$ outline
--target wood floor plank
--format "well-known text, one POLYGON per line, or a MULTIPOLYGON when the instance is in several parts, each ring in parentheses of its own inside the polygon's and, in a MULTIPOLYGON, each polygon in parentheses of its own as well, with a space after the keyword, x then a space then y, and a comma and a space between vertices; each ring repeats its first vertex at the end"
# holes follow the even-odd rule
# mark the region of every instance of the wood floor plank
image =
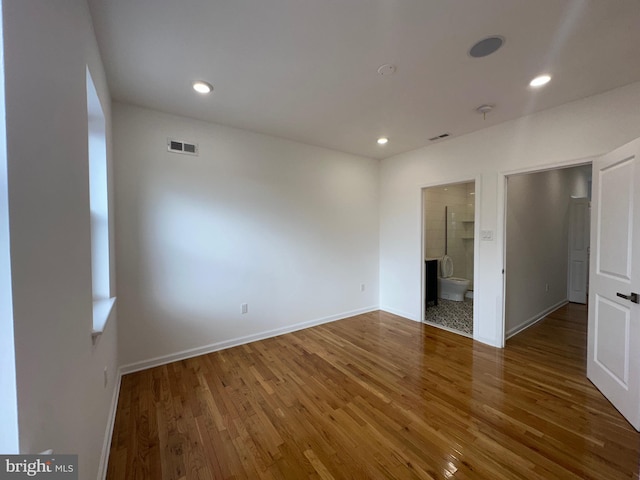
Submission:
POLYGON ((132 374, 122 379, 107 476, 108 480, 133 479, 171 480, 194 479, 493 479, 575 479, 610 480, 639 478, 640 436, 586 378, 586 307, 569 303, 507 342, 506 349, 495 349, 461 336, 383 312, 374 312, 132 374))

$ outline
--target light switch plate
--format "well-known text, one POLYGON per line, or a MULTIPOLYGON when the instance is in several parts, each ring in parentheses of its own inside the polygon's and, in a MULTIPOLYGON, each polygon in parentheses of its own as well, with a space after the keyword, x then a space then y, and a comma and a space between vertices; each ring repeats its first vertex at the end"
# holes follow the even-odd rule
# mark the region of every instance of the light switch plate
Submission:
POLYGON ((481 240, 484 241, 492 241, 493 239, 493 231, 491 230, 481 230, 481 240))

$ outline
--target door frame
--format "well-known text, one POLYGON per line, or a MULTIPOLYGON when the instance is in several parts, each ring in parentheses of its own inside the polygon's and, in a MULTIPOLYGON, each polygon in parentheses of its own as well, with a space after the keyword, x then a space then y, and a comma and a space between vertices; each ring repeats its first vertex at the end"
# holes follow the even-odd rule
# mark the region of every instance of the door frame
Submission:
MULTIPOLYGON (((515 175, 523 174, 536 173, 566 168, 576 167, 589 164, 593 166, 593 161, 599 156, 591 156, 558 162, 538 166, 498 172, 498 218, 502 220, 498 222, 498 227, 497 238, 500 243, 498 247, 502 260, 502 285, 501 320, 500 325, 501 331, 499 336, 502 340, 501 348, 505 347, 507 338, 506 337, 506 256, 507 242, 506 238, 507 206, 507 199, 508 177, 515 175)), ((593 227, 590 222, 589 233, 593 227)))
MULTIPOLYGON (((590 202, 591 204, 589 192, 585 198, 573 197, 570 199, 569 222, 569 237, 567 283, 567 297, 570 302, 572 301, 572 288, 574 277, 571 273, 577 273, 572 266, 572 259, 575 251, 572 247, 571 241, 576 239, 575 234, 578 233, 574 223, 577 214, 576 205, 586 200, 586 213, 587 217, 586 221, 588 226, 586 233, 586 247, 583 251, 586 258, 586 270, 583 278, 584 296, 585 302, 575 301, 578 303, 588 304, 589 275, 590 253, 591 215, 590 202)), ((582 296, 582 289, 580 292, 582 296)), ((576 299, 575 295, 573 298, 576 299)))
POLYGON ((475 339, 477 330, 476 323, 478 316, 478 303, 477 299, 478 291, 477 277, 479 265, 479 243, 480 211, 478 198, 481 198, 482 193, 481 176, 458 177, 445 181, 439 181, 420 185, 420 206, 419 211, 420 217, 419 221, 421 238, 419 255, 420 277, 420 323, 424 324, 426 311, 425 306, 425 282, 426 282, 424 265, 425 257, 425 206, 425 190, 429 188, 468 183, 474 183, 475 187, 474 204, 474 272, 473 284, 474 288, 473 292, 473 335, 475 339))

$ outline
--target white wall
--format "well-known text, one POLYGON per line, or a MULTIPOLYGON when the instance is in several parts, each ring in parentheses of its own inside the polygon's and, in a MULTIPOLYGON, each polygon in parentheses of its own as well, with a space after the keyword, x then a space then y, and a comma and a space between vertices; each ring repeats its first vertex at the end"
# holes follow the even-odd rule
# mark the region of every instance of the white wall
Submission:
POLYGON ((89 64, 106 116, 110 118, 110 100, 85 0, 54 2, 47 0, 4 0, 4 19, 9 205, 20 450, 24 453, 35 453, 51 448, 56 452, 79 454, 79 478, 96 478, 114 389, 117 363, 116 322, 113 318, 96 345, 92 345, 92 302, 87 140, 86 68, 89 64), (103 369, 109 368, 111 380, 103 387, 103 369))
POLYGON ((119 319, 121 353, 124 364, 150 365, 157 356, 163 361, 230 345, 295 327, 304 322, 320 322, 378 308, 378 161, 117 103, 114 107, 114 128, 119 319), (167 152, 167 137, 199 143, 199 157, 167 152), (241 315, 241 303, 248 303, 249 312, 241 315))
POLYGON ((579 162, 587 157, 603 153, 640 136, 640 82, 622 88, 460 137, 384 160, 381 165, 380 218, 380 307, 418 321, 421 313, 421 266, 422 262, 420 221, 421 187, 476 178, 478 230, 491 230, 494 240, 477 242, 474 333, 475 339, 494 345, 502 345, 503 337, 502 311, 503 299, 502 269, 503 265, 504 187, 504 173, 562 163, 579 162))
POLYGON ((527 174, 513 175, 508 178, 506 215, 505 312, 507 337, 525 327, 567 300, 568 237, 569 207, 571 195, 586 196, 588 166, 559 169, 527 174))

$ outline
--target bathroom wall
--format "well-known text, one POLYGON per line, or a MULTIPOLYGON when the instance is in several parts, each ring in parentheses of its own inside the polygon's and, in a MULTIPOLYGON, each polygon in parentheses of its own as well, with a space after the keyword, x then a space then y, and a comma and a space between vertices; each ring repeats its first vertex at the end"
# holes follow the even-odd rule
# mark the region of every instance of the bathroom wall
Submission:
MULTIPOLYGON (((425 188, 424 193, 424 226, 425 230, 424 253, 425 258, 440 258, 445 255, 446 243, 446 226, 447 222, 446 207, 454 207, 457 212, 462 206, 472 210, 467 212, 473 219, 475 185, 471 182, 425 188)), ((447 254, 454 259, 454 276, 468 279, 473 282, 473 241, 457 239, 450 239, 447 254)), ((473 284, 469 287, 473 289, 473 284)))

